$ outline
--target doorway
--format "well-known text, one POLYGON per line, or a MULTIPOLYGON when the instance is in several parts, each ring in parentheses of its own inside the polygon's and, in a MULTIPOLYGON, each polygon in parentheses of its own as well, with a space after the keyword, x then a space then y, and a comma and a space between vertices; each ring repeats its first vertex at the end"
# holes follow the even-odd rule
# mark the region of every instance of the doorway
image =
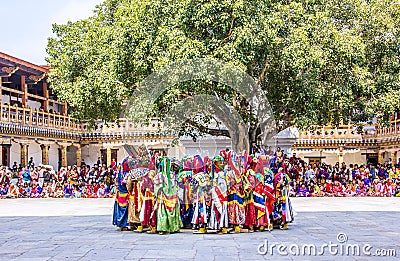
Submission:
POLYGON ((2 146, 1 144, 1 152, 2 162, 1 162, 3 166, 10 166, 10 149, 11 145, 7 144, 3 144, 2 146))

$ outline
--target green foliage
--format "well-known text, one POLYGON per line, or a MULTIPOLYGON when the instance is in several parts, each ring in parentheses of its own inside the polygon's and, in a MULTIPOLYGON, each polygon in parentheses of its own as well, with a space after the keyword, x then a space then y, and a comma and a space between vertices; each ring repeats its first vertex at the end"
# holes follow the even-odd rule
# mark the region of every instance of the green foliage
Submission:
MULTIPOLYGON (((251 0, 234 1, 230 0, 156 0, 152 1, 140 0, 107 0, 97 8, 95 14, 88 19, 64 25, 53 25, 55 37, 48 40, 48 61, 52 69, 50 77, 54 89, 60 98, 75 108, 75 116, 82 119, 113 121, 120 117, 123 101, 135 93, 135 89, 143 79, 163 66, 181 60, 202 57, 216 58, 237 66, 254 78, 266 92, 280 129, 293 125, 304 127, 317 125, 367 122, 374 114, 384 119, 399 109, 400 85, 400 6, 397 0, 299 0, 295 1, 251 0)), ((214 94, 232 104, 253 129, 258 129, 260 123, 248 108, 248 103, 240 101, 240 96, 227 86, 207 81, 193 81, 173 86, 159 99, 148 116, 163 116, 173 104, 184 98, 200 94, 214 94)))

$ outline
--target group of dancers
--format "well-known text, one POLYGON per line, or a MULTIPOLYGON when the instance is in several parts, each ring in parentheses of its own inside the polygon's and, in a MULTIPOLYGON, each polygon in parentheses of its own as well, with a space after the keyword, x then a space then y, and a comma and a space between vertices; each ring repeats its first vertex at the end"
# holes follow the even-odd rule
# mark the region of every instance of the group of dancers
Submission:
POLYGON ((286 172, 285 162, 279 154, 271 155, 249 155, 245 152, 238 154, 228 149, 222 151, 214 157, 186 156, 180 161, 171 159, 166 156, 150 155, 144 147, 140 147, 138 155, 126 158, 119 167, 116 179, 117 188, 113 216, 113 223, 122 231, 130 231, 165 234, 178 232, 182 229, 192 229, 194 233, 216 233, 221 234, 272 230, 273 228, 288 229, 288 224, 293 221, 293 213, 289 197, 289 178, 286 172))

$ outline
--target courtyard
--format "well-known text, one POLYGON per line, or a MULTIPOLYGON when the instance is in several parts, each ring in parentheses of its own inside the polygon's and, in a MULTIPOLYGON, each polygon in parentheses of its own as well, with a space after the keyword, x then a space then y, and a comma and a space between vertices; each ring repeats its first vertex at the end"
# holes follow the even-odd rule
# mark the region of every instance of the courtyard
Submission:
POLYGON ((202 235, 185 232, 167 235, 140 234, 132 232, 119 232, 111 224, 111 218, 113 199, 30 199, 0 200, 0 260, 205 260, 316 260, 368 260, 372 259, 385 260, 397 259, 400 253, 400 226, 398 220, 400 212, 400 200, 396 198, 359 198, 296 198, 292 199, 297 214, 288 231, 274 230, 269 232, 232 234, 224 235, 208 234, 202 235), (296 256, 293 245, 301 247, 306 244, 316 245, 318 252, 323 244, 338 244, 339 236, 346 238, 342 243, 362 246, 369 244, 368 252, 371 256, 366 255, 362 252, 358 255, 325 250, 324 254, 296 256), (388 250, 384 254, 393 256, 393 249, 397 257, 376 257, 377 250, 388 250), (285 245, 288 249, 278 252, 278 245, 285 245), (268 242, 268 250, 265 254, 265 242, 268 242), (276 244, 272 254, 270 246, 276 244))

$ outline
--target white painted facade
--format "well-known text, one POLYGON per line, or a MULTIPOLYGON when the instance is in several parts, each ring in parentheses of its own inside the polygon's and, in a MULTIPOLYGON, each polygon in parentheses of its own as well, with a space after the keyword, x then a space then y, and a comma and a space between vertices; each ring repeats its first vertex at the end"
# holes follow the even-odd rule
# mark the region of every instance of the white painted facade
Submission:
MULTIPOLYGON (((167 156, 179 159, 186 155, 192 155, 211 156, 216 155, 222 150, 232 147, 231 140, 226 137, 216 137, 208 135, 199 138, 195 143, 190 137, 181 137, 177 145, 171 146, 167 141, 153 140, 133 140, 129 142, 131 145, 138 146, 145 144, 149 150, 157 150, 162 149, 167 152, 167 156)), ((277 134, 271 142, 264 147, 271 146, 272 150, 281 147, 289 157, 296 152, 296 156, 302 158, 307 162, 320 158, 328 164, 334 164, 339 161, 339 154, 337 150, 321 149, 293 150, 292 146, 299 136, 296 128, 285 130, 277 134)), ((117 162, 122 162, 122 160, 128 156, 128 152, 124 148, 121 143, 110 144, 104 143, 97 143, 86 145, 81 147, 81 156, 83 161, 87 164, 91 166, 96 163, 101 154, 101 150, 108 147, 117 151, 117 162)), ((355 149, 343 150, 343 161, 349 164, 351 163, 366 164, 366 152, 371 153, 374 151, 363 151, 355 149)), ((61 162, 59 151, 61 147, 54 142, 50 144, 49 153, 49 164, 58 170, 61 162)), ((41 162, 41 150, 40 146, 37 142, 33 141, 29 143, 28 152, 28 159, 32 156, 37 166, 41 162)), ((20 163, 20 144, 11 140, 10 155, 10 166, 15 162, 20 163)), ((67 161, 68 165, 76 165, 76 148, 70 145, 67 150, 67 161)), ((386 161, 391 157, 390 153, 385 153, 384 160, 386 161)), ((396 159, 398 160, 400 156, 400 153, 396 159)))
MULTIPOLYGON (((41 149, 40 144, 39 144, 35 142, 30 142, 28 148, 28 160, 32 157, 35 164, 36 165, 41 164, 42 162, 42 153, 41 149)), ((12 166, 16 161, 18 165, 20 162, 21 153, 21 149, 20 144, 13 141, 10 141, 12 142, 6 144, 11 144, 10 149, 10 166, 12 166)), ((53 165, 55 169, 58 169, 59 165, 59 150, 58 152, 59 146, 56 144, 51 144, 49 150, 49 165, 53 165)), ((0 149, 0 157, 2 157, 2 152, 0 149)))

